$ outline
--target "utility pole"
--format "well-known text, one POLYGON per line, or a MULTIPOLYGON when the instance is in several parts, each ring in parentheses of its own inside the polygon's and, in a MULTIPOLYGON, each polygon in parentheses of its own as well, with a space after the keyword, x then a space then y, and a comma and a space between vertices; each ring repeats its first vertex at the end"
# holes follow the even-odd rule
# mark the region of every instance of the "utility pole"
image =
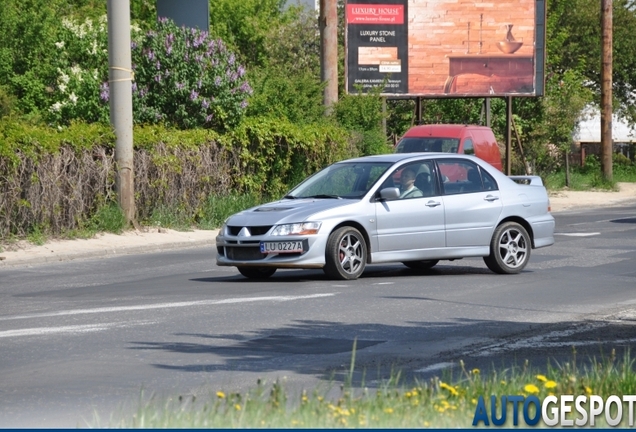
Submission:
POLYGON ((321 40, 321 80, 326 83, 323 100, 328 112, 333 104, 338 101, 338 43, 337 45, 338 27, 337 0, 320 0, 320 11, 319 24, 321 40))
POLYGON ((134 222, 135 214, 134 189, 133 142, 132 93, 131 82, 133 78, 131 67, 130 32, 130 5, 129 0, 107 0, 108 35, 109 79, 109 92, 110 120, 115 133, 116 189, 119 204, 128 222, 134 222))
POLYGON ((601 0, 602 53, 601 78, 601 135, 602 165, 603 175, 605 179, 611 181, 613 176, 612 158, 613 154, 612 121, 612 66, 613 58, 612 54, 613 12, 612 0, 601 0))

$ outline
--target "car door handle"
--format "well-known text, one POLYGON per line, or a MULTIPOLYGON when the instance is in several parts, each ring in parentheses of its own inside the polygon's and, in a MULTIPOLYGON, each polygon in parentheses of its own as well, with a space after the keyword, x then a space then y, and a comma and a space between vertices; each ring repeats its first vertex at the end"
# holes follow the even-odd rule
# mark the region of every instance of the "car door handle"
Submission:
POLYGON ((435 207, 441 205, 441 204, 442 203, 431 200, 424 204, 429 207, 435 207))
POLYGON ((491 202, 495 201, 499 199, 499 197, 490 195, 488 195, 483 199, 490 202, 491 202))

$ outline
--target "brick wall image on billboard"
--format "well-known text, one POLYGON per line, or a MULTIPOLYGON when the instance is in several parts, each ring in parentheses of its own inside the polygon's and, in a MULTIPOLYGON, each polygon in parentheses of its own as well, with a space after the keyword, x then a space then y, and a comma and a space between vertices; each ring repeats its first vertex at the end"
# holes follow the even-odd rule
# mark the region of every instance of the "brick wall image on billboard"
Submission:
POLYGON ((472 0, 408 0, 408 93, 414 95, 479 95, 513 93, 530 94, 534 93, 535 53, 535 0, 490 0, 481 2, 472 0))

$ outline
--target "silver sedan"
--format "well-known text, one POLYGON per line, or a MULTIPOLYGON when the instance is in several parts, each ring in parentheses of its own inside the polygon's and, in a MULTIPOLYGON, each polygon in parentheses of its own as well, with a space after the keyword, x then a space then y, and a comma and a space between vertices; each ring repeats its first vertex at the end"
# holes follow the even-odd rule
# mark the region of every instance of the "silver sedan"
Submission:
POLYGON ((218 266, 236 266, 245 277, 259 279, 273 275, 278 268, 318 268, 334 279, 356 279, 362 274, 367 264, 400 262, 412 269, 429 269, 440 261, 482 256, 489 269, 497 273, 512 274, 521 272, 530 260, 531 249, 544 247, 554 244, 554 219, 550 213, 548 195, 539 176, 508 177, 489 164, 473 156, 429 153, 412 153, 370 156, 342 161, 329 166, 306 179, 280 200, 251 208, 229 217, 222 227, 216 240, 218 266))

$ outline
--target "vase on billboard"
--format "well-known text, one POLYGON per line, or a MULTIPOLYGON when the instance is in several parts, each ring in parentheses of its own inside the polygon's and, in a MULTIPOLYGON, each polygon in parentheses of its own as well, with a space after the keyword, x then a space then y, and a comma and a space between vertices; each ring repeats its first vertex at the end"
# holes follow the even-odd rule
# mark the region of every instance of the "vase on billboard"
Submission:
POLYGON ((513 24, 506 24, 505 27, 507 31, 506 38, 502 41, 500 41, 496 44, 499 50, 506 54, 512 54, 518 50, 523 44, 524 42, 516 41, 512 33, 513 24))

